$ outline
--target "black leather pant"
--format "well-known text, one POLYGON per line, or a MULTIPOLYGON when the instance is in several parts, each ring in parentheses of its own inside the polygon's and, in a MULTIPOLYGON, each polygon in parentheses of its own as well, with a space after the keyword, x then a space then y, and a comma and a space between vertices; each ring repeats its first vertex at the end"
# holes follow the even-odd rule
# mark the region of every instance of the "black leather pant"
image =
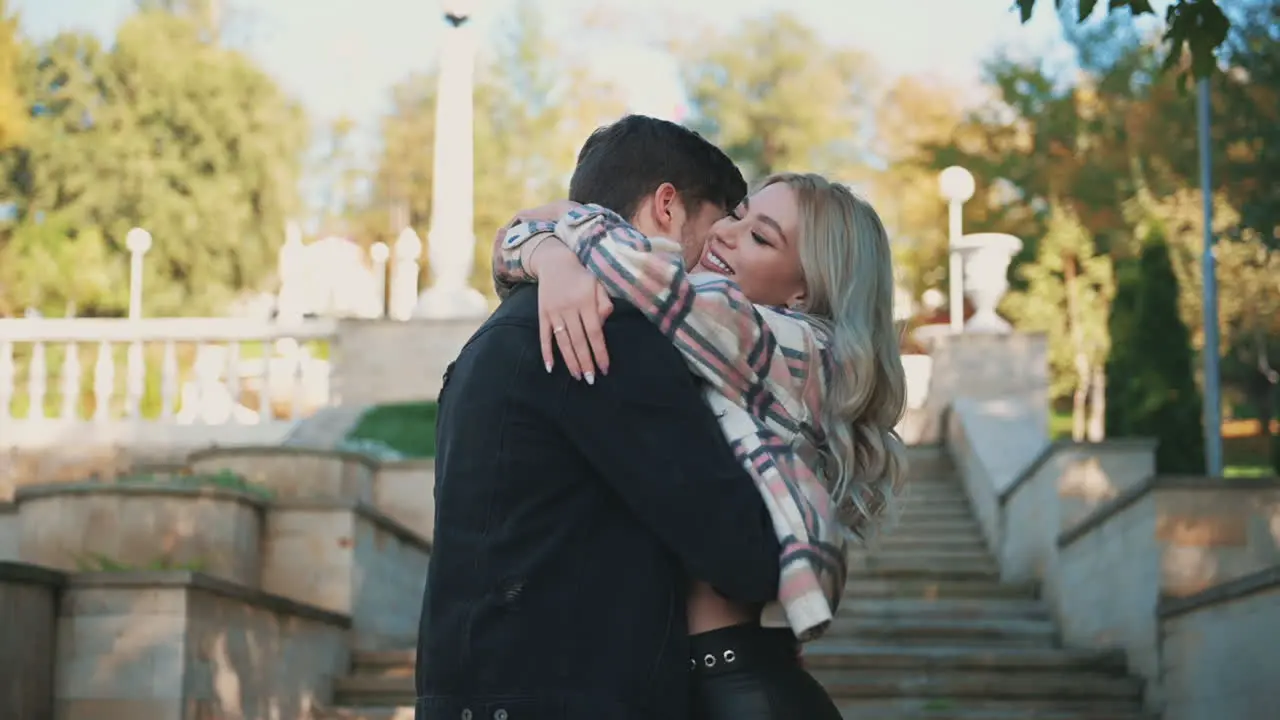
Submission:
POLYGON ((823 688, 799 663, 795 637, 788 629, 765 629, 753 624, 735 626, 691 636, 692 707, 690 716, 692 720, 841 720, 840 713, 823 688))

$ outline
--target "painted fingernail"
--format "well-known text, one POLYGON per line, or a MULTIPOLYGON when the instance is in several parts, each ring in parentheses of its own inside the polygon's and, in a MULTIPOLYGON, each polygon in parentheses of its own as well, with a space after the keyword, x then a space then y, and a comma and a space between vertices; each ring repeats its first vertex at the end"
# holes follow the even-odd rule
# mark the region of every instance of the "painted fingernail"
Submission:
POLYGON ((553 367, 552 363, 548 361, 544 363, 544 366, 548 374, 552 372, 553 367))
POLYGON ((585 380, 589 385, 593 385, 594 383, 595 376, 593 372, 586 372, 584 375, 585 380))

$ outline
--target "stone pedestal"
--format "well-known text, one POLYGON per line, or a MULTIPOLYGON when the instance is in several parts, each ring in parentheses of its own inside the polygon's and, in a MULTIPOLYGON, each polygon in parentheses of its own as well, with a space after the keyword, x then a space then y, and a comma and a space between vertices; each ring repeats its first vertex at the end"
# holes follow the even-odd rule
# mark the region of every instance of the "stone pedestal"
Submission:
POLYGON ((444 372, 479 326, 479 319, 432 320, 416 319, 405 322, 348 319, 339 321, 337 345, 340 349, 333 366, 333 380, 342 404, 371 405, 434 400, 439 396, 444 372))

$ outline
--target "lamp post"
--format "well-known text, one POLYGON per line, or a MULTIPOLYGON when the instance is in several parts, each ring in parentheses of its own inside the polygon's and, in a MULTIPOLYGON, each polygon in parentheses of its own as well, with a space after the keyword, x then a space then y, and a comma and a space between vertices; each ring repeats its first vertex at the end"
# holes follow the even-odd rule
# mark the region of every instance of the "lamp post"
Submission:
POLYGON ((949 217, 949 291, 950 325, 952 333, 960 333, 963 329, 963 265, 959 246, 963 238, 962 215, 962 205, 972 197, 975 191, 975 180, 970 172, 959 166, 951 166, 942 171, 939 177, 939 186, 941 194, 948 203, 949 217))
POLYGON ((432 210, 428 240, 428 256, 431 272, 430 284, 418 298, 414 314, 428 318, 482 317, 488 308, 484 296, 469 285, 474 258, 474 176, 473 81, 476 46, 472 17, 479 0, 442 0, 441 5, 446 26, 442 36, 436 105, 436 129, 434 141, 432 210))
POLYGON ((1204 375, 1204 396, 1203 419, 1204 423, 1206 470, 1211 477, 1220 477, 1223 473, 1223 453, 1221 433, 1221 414, 1219 356, 1219 325, 1218 298, 1214 249, 1211 170, 1210 112, 1211 108, 1209 78, 1203 77, 1197 81, 1197 118, 1203 221, 1203 250, 1201 259, 1203 298, 1203 319, 1205 342, 1203 351, 1204 375))
POLYGON ((152 235, 144 229, 135 227, 126 234, 126 247, 130 253, 130 285, 129 318, 134 321, 141 318, 143 257, 152 247, 152 235))

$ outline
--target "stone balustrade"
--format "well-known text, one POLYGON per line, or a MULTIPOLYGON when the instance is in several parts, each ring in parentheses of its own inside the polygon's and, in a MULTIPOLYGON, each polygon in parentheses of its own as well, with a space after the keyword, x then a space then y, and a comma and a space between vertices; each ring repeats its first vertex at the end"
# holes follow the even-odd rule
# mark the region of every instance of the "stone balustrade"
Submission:
POLYGON ((0 319, 0 426, 3 445, 17 444, 23 438, 15 433, 22 425, 91 423, 102 424, 120 420, 189 424, 267 424, 280 417, 294 419, 331 401, 329 345, 336 337, 336 321, 315 319, 286 324, 229 318, 71 319, 0 319))

